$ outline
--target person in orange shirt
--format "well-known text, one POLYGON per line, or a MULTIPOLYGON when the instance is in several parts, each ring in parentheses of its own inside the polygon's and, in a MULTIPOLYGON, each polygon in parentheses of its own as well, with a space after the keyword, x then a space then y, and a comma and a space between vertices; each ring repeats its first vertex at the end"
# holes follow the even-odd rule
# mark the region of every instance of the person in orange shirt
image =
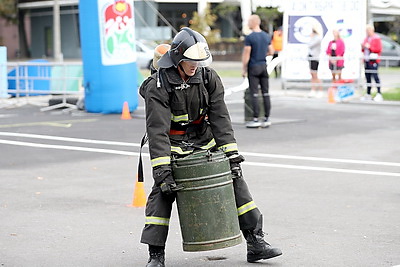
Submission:
MULTIPOLYGON (((279 27, 275 32, 274 30, 273 37, 271 43, 274 50, 273 59, 279 56, 279 54, 282 50, 283 34, 282 27, 279 27)), ((280 70, 280 66, 276 66, 274 70, 275 72, 275 76, 278 77, 278 73, 280 70)))

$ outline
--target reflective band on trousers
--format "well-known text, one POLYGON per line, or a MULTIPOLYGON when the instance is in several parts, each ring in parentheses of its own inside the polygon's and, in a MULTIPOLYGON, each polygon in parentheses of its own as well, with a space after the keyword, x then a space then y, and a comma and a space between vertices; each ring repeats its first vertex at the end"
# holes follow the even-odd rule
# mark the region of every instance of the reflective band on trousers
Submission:
POLYGON ((189 150, 183 151, 181 147, 171 146, 171 152, 174 152, 178 154, 183 155, 189 154, 193 152, 193 149, 189 150))
POLYGON ((238 148, 236 143, 230 143, 219 147, 219 149, 220 149, 226 153, 227 152, 234 151, 238 151, 238 148))
POLYGON ((205 149, 206 150, 211 148, 215 146, 216 144, 214 137, 208 144, 201 147, 201 149, 205 149))
MULTIPOLYGON (((195 150, 193 149, 183 151, 181 147, 173 146, 171 146, 171 152, 178 153, 176 154, 184 155, 192 153, 195 150)), ((208 150, 216 145, 215 139, 213 138, 209 143, 205 145, 200 147, 200 149, 208 150)))
POLYGON ((189 118, 188 114, 178 115, 171 114, 171 120, 175 122, 179 122, 186 121, 186 123, 189 119, 189 118))
POLYGON ((162 165, 166 165, 170 164, 170 156, 166 156, 164 157, 160 157, 152 159, 151 162, 152 167, 154 167, 162 165))
POLYGON ((258 207, 256 205, 254 202, 255 201, 250 201, 252 202, 249 202, 243 205, 237 209, 238 211, 238 216, 240 216, 258 207))
POLYGON ((155 217, 146 217, 145 220, 145 224, 161 225, 165 226, 169 226, 169 222, 170 220, 169 218, 155 217))

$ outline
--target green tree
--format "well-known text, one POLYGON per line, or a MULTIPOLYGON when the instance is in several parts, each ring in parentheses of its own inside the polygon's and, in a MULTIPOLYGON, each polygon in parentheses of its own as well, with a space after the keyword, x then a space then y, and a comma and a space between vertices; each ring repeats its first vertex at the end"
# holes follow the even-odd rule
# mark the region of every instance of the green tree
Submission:
POLYGON ((272 8, 258 7, 255 13, 260 16, 262 26, 264 30, 268 31, 278 27, 282 25, 282 13, 277 10, 279 9, 275 8, 272 8))
POLYGON ((26 31, 24 23, 25 19, 25 11, 21 10, 18 10, 17 5, 17 0, 0 0, 0 17, 4 18, 9 22, 18 25, 19 47, 20 57, 30 57, 30 54, 28 46, 27 37, 26 31))
POLYGON ((390 25, 389 33, 394 40, 398 42, 400 42, 400 17, 398 16, 396 16, 395 19, 390 25))
POLYGON ((13 23, 17 23, 17 17, 18 19, 17 10, 17 4, 16 0, 0 0, 0 16, 8 21, 13 23))
POLYGON ((236 15, 239 11, 239 6, 237 5, 232 4, 224 2, 225 3, 218 4, 213 10, 214 14, 215 14, 219 17, 225 19, 229 23, 232 28, 234 33, 238 36, 242 35, 241 34, 241 28, 237 27, 242 25, 240 23, 239 26, 236 20, 234 19, 236 15))
POLYGON ((204 15, 202 16, 197 12, 193 12, 193 16, 190 22, 190 28, 202 34, 206 39, 209 44, 217 43, 220 39, 220 31, 216 29, 211 29, 214 25, 217 18, 217 16, 211 13, 210 7, 209 3, 204 11, 204 15))

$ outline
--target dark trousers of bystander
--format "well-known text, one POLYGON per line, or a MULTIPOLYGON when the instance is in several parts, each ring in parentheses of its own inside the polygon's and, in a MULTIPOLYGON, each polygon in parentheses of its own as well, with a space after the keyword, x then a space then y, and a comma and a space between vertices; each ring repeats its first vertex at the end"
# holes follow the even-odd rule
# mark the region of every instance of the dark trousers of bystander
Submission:
POLYGON ((380 78, 379 80, 378 71, 379 64, 375 62, 365 62, 365 74, 367 85, 367 94, 371 94, 371 89, 372 85, 371 84, 372 80, 372 76, 374 78, 376 85, 377 89, 377 93, 381 93, 380 78))
POLYGON ((249 87, 251 95, 253 110, 253 117, 258 119, 260 110, 258 102, 259 86, 261 87, 261 91, 263 98, 264 108, 265 114, 264 114, 267 119, 270 115, 271 106, 269 92, 269 76, 267 72, 266 65, 256 65, 248 67, 248 71, 249 87))

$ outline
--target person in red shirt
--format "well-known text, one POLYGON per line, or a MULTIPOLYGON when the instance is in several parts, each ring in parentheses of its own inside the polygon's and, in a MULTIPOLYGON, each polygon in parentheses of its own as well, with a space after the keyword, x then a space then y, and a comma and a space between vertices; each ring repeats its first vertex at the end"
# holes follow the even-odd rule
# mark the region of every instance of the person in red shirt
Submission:
POLYGON ((329 57, 329 69, 331 70, 332 74, 332 82, 338 81, 341 80, 341 74, 342 70, 344 67, 344 62, 343 58, 345 51, 345 45, 343 40, 341 39, 340 34, 338 30, 334 29, 333 32, 334 39, 330 41, 327 48, 326 53, 329 57))
POLYGON ((372 77, 374 78, 377 89, 377 93, 373 100, 378 101, 382 101, 383 99, 381 92, 380 80, 378 74, 378 69, 380 61, 380 57, 382 49, 382 45, 381 38, 375 34, 375 28, 371 25, 367 25, 366 30, 367 35, 362 44, 362 50, 364 54, 365 74, 366 79, 367 83, 367 94, 363 98, 363 100, 372 100, 371 91, 372 83, 372 77))

